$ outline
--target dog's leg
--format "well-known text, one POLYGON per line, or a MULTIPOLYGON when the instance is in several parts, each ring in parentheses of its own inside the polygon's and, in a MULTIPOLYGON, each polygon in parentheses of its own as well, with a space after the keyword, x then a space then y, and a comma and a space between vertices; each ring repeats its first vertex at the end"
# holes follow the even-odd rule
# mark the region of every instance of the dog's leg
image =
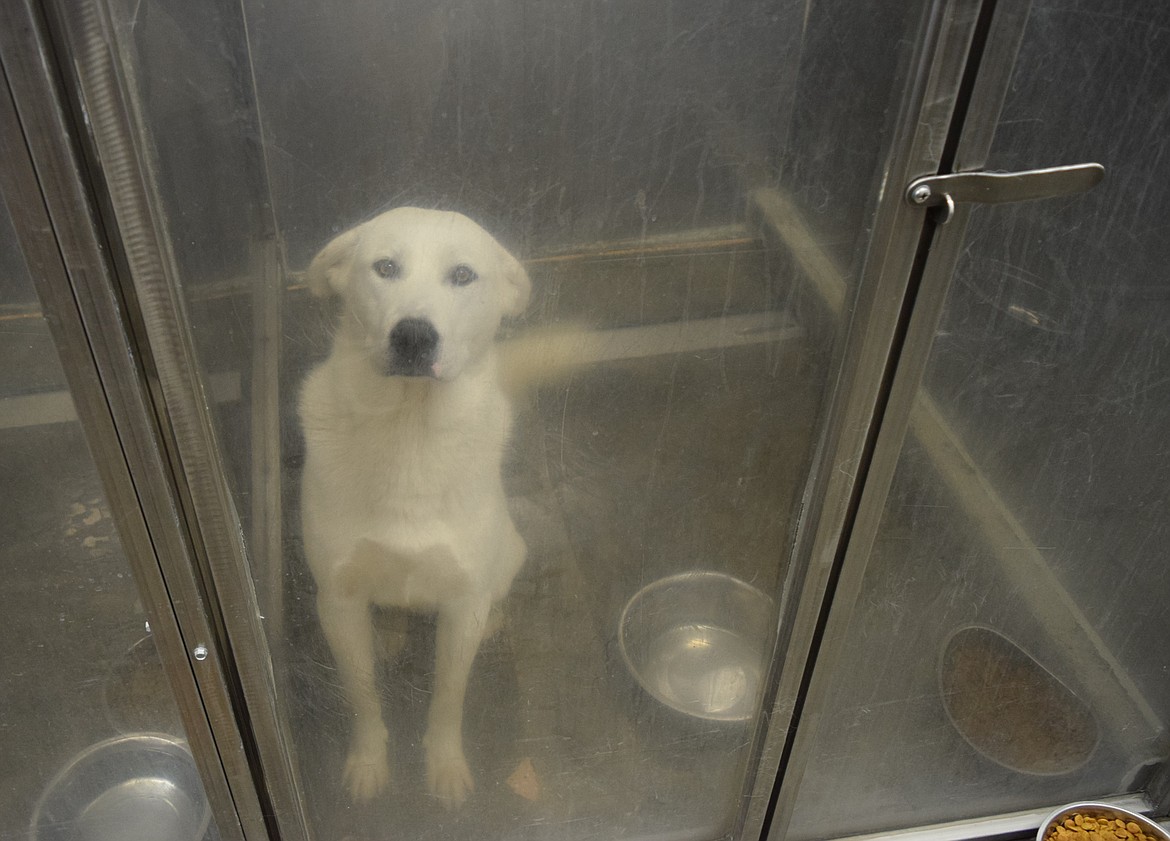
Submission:
POLYGON ((322 590, 317 598, 321 624, 336 661, 345 693, 352 707, 355 720, 350 749, 344 772, 344 780, 355 801, 367 801, 386 787, 389 777, 387 750, 388 733, 382 720, 380 699, 376 689, 373 626, 369 603, 363 599, 322 590))
POLYGON ((463 707, 470 670, 486 628, 491 607, 491 598, 464 600, 444 606, 438 615, 436 649, 435 689, 429 712, 425 740, 429 790, 449 807, 459 806, 475 786, 462 747, 463 707))

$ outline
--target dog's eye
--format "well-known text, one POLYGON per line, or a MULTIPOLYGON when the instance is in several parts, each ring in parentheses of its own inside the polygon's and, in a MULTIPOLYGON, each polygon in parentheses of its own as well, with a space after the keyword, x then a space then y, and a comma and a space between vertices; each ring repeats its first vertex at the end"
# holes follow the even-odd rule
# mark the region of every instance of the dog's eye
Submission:
POLYGON ((470 267, 464 264, 460 264, 453 269, 450 276, 452 282, 457 286, 464 286, 470 284, 478 278, 477 273, 470 267))
POLYGON ((400 266, 394 260, 388 259, 380 259, 373 264, 374 271, 382 278, 391 279, 398 277, 401 272, 400 266))

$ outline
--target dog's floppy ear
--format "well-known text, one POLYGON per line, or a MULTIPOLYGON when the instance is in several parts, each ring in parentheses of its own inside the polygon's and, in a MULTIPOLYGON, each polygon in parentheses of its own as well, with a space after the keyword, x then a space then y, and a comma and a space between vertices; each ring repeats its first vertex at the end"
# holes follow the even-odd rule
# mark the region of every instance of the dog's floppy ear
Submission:
POLYGON ((504 271, 505 279, 508 285, 508 296, 506 300, 505 313, 510 316, 520 316, 528 306, 531 294, 531 281, 523 265, 513 256, 505 250, 504 265, 504 271))
POLYGON ((330 242, 314 257, 305 274, 305 280, 310 291, 313 295, 321 297, 342 292, 346 284, 350 262, 359 239, 358 229, 355 228, 340 234, 330 242))

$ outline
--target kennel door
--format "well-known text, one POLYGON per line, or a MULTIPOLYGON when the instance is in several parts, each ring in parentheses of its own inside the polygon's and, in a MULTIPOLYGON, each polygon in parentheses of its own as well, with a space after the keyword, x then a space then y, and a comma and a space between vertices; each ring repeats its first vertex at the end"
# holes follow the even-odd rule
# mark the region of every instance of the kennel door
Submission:
POLYGON ((166 592, 136 502, 117 443, 113 438, 93 360, 71 300, 56 241, 49 227, 6 88, 0 103, 0 147, 4 152, 4 171, 0 176, 0 358, 0 475, 4 476, 0 526, 0 631, 4 642, 0 674, 0 754, 4 762, 0 792, 0 837, 30 839, 159 837, 239 841, 244 837, 166 592))
MULTIPOLYGON (((175 466, 174 480, 200 549, 196 561, 238 683, 233 699, 281 838, 312 838, 751 838, 760 835, 863 455, 881 397, 923 219, 886 186, 937 169, 980 4, 967 0, 666 3, 655 8, 605 2, 398 0, 394 2, 86 0, 47 4, 82 142, 93 160, 97 211, 116 236, 119 294, 127 301, 175 466), (501 481, 529 559, 486 623, 463 705, 463 743, 477 787, 460 809, 448 810, 428 787, 425 732, 436 681, 434 611, 355 610, 374 630, 376 704, 392 735, 390 784, 356 801, 345 778, 354 703, 320 624, 300 526, 304 448, 297 404, 306 375, 328 355, 335 331, 371 324, 370 310, 309 295, 311 258, 340 234, 388 207, 458 210, 475 219, 521 260, 534 286, 529 310, 500 330, 501 349, 541 366, 540 341, 584 334, 565 368, 518 395, 501 481)), ((405 388, 372 341, 350 373, 405 388)), ((388 283, 398 253, 370 258, 388 283)))
MULTIPOLYGON (((935 243, 958 257, 952 272, 922 281, 947 287, 939 321, 912 323, 907 346, 930 347, 924 375, 901 396, 910 421, 887 497, 863 502, 854 536, 860 579, 847 582, 826 633, 839 641, 839 655, 815 678, 808 702, 820 715, 796 754, 791 821, 778 821, 774 838, 819 840, 1020 812, 997 831, 1034 831, 1046 810, 1068 801, 1116 796, 1165 816, 1170 684, 1170 582, 1163 548, 1170 528, 1169 487, 1170 367, 1167 218, 1170 180, 1170 15, 1165 7, 1128 1, 1105 10, 1040 0, 1030 4, 1000 3, 988 43, 990 72, 1007 67, 1022 35, 1001 116, 975 97, 963 141, 995 129, 983 169, 1006 172, 1077 161, 1099 161, 1107 172, 1104 182, 1085 195, 1013 205, 961 207, 935 243)), ((865 494, 885 491, 872 481, 865 494)))

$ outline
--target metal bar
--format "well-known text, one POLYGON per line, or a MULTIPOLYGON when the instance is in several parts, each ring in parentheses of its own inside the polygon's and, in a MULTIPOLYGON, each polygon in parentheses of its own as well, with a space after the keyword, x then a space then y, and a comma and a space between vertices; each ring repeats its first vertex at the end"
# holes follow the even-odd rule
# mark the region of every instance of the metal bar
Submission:
POLYGON ((285 659, 281 646, 288 635, 284 631, 283 583, 285 570, 282 537, 283 514, 281 476, 280 382, 282 276, 274 248, 264 248, 254 261, 256 277, 261 278, 252 295, 253 346, 250 385, 251 519, 251 557, 260 589, 258 608, 265 621, 278 635, 271 648, 276 670, 285 659))
MULTIPOLYGON (((271 648, 274 672, 280 672, 286 662, 284 646, 289 636, 284 627, 284 595, 283 496, 281 463, 280 380, 282 345, 282 317, 287 260, 284 245, 271 196, 272 174, 268 140, 261 112, 250 31, 244 2, 237 4, 244 38, 243 53, 248 69, 248 79, 255 107, 256 155, 255 168, 262 173, 260 180, 265 194, 258 203, 262 240, 253 250, 249 275, 261 281, 252 285, 253 346, 251 388, 251 430, 252 558, 261 588, 258 607, 268 627, 276 630, 275 644, 271 648)), ((276 695, 277 723, 287 757, 291 788, 299 794, 302 788, 295 752, 296 745, 289 731, 288 706, 283 696, 276 695)))
POLYGON ((553 328, 546 331, 536 330, 498 343, 501 356, 512 359, 551 358, 566 360, 566 368, 608 362, 645 358, 676 353, 692 353, 795 340, 804 333, 787 313, 769 313, 765 312, 668 322, 658 324, 602 330, 578 330, 553 328))
MULTIPOLYGON (((603 241, 537 253, 521 261, 528 268, 566 263, 613 260, 644 259, 703 253, 719 253, 747 248, 751 246, 762 247, 760 240, 743 225, 728 225, 631 240, 603 241)), ((289 272, 291 283, 286 287, 288 291, 304 291, 308 287, 303 281, 303 271, 289 272)))
POLYGON ((211 639, 200 587, 184 563, 189 557, 188 536, 175 506, 138 365, 122 331, 122 315, 112 295, 102 241, 91 217, 79 167, 69 148, 70 125, 57 103, 40 17, 24 2, 0 5, 0 56, 6 84, 0 94, 0 185, 55 340, 72 393, 73 403, 92 451, 122 544, 151 622, 152 633, 222 838, 231 841, 264 838, 265 831, 240 736, 235 725, 225 678, 215 661, 198 665, 188 654, 198 642, 211 639))
POLYGON ((658 256, 735 248, 759 242, 744 225, 726 225, 702 229, 680 231, 666 234, 627 239, 572 245, 535 254, 524 261, 528 266, 554 263, 583 261, 587 260, 658 256))
POLYGON ((820 240, 808 225, 795 202, 786 194, 775 188, 760 188, 751 192, 751 200, 774 236, 787 248, 801 272, 801 276, 814 290, 826 308, 838 320, 846 310, 848 287, 843 272, 819 245, 820 240))

